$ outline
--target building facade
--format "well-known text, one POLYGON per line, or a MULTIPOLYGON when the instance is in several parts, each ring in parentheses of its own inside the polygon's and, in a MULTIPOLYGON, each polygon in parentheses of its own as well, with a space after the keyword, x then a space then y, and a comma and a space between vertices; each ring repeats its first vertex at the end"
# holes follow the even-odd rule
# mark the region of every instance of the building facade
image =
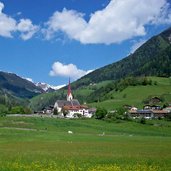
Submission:
POLYGON ((93 114, 91 113, 93 112, 89 112, 89 108, 85 105, 80 105, 79 101, 77 99, 73 99, 73 97, 71 89, 70 80, 69 80, 67 96, 67 99, 65 100, 57 100, 54 105, 54 109, 56 109, 58 113, 63 115, 63 117, 70 118, 75 118, 82 117, 91 118, 93 114))

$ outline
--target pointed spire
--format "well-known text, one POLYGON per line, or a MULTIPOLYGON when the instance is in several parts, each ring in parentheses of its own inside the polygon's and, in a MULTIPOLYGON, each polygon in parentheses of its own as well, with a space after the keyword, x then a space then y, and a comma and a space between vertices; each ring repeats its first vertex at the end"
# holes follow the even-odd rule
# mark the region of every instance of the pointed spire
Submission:
POLYGON ((72 96, 70 82, 70 77, 69 79, 68 90, 67 97, 67 101, 72 101, 73 100, 73 96, 72 96))
POLYGON ((71 93, 71 89, 70 84, 70 79, 69 77, 68 89, 68 97, 71 93))

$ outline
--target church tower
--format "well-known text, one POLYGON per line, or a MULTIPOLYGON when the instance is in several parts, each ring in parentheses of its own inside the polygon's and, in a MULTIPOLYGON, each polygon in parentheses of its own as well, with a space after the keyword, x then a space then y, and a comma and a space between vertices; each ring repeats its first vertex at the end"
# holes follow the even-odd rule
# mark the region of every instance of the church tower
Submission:
POLYGON ((71 91, 70 83, 70 79, 69 78, 68 90, 67 97, 67 101, 72 101, 73 99, 73 97, 71 91))

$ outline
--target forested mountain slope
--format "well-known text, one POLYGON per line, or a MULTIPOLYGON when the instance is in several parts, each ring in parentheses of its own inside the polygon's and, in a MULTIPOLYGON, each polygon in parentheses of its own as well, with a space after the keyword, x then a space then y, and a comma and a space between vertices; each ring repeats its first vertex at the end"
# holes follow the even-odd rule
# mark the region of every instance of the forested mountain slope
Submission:
POLYGON ((127 57, 119 61, 96 70, 93 72, 85 76, 73 83, 73 88, 75 89, 81 86, 89 85, 91 83, 96 83, 107 80, 117 80, 130 76, 150 76, 169 77, 171 74, 171 28, 170 28, 158 35, 153 37, 144 44, 139 48, 132 54, 131 54, 127 57))
POLYGON ((21 104, 25 103, 25 100, 33 97, 42 93, 43 91, 42 89, 36 86, 31 82, 16 75, 16 74, 4 72, 0 71, 0 104, 9 105, 14 105, 21 104))

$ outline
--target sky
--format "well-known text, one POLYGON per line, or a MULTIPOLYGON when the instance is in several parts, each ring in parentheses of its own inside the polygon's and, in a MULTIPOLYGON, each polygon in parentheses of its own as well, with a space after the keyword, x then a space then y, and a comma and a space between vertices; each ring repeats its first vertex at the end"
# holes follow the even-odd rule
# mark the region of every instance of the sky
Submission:
POLYGON ((22 77, 27 78, 35 82, 44 82, 53 85, 60 85, 67 84, 69 78, 73 81, 94 70, 122 59, 135 51, 139 47, 153 36, 161 32, 171 26, 171 0, 93 0, 8 0, 0 0, 0 70, 15 73, 22 77))

